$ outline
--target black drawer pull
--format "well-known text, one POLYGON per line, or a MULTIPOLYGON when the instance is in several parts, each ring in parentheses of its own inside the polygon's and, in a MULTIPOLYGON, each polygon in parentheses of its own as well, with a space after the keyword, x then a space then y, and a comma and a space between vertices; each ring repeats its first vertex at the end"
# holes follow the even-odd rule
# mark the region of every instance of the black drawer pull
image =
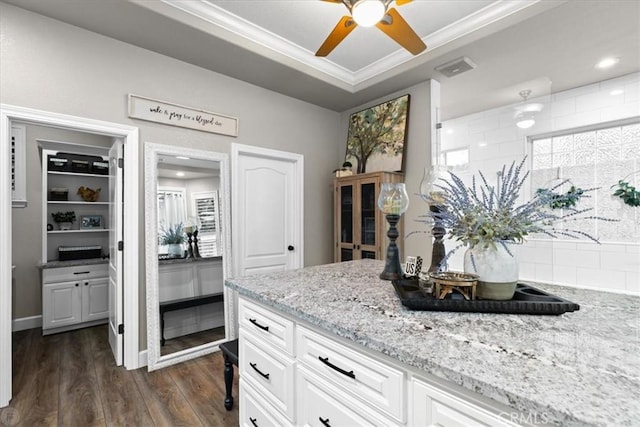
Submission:
POLYGON ((339 372, 344 375, 354 379, 356 378, 354 373, 351 369, 351 371, 347 371, 336 366, 329 362, 328 356, 327 358, 323 358, 319 355, 319 360, 323 362, 326 365, 339 372))
POLYGON ((89 271, 84 271, 82 272, 76 272, 72 273, 75 275, 88 274, 91 272, 89 271))
POLYGON ((266 374, 260 371, 256 366, 258 364, 254 363, 251 363, 251 362, 249 363, 252 368, 263 377, 266 379, 269 379, 269 373, 266 374))
POLYGON ((269 331, 269 327, 268 326, 264 326, 260 324, 254 319, 249 318, 249 321, 255 325, 256 326, 263 330, 268 332, 269 331))
POLYGON ((319 417, 319 421, 325 426, 327 427, 331 427, 329 421, 328 417, 327 419, 323 419, 322 417, 319 417))
POLYGON ((253 426, 258 427, 257 420, 258 419, 254 418, 249 417, 249 419, 253 426))

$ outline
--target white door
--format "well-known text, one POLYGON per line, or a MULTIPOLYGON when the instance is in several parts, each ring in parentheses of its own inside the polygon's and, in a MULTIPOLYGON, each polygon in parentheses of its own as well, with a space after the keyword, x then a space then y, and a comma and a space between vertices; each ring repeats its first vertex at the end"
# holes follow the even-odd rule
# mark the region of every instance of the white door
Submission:
POLYGON ((110 228, 109 237, 109 287, 108 291, 109 299, 109 342, 118 366, 123 364, 123 332, 120 327, 123 323, 123 281, 120 273, 123 259, 123 250, 117 246, 123 241, 123 168, 118 164, 123 158, 123 142, 116 141, 109 151, 109 224, 110 228))
POLYGON ((232 144, 231 154, 232 166, 232 241, 234 268, 234 275, 240 276, 299 268, 303 266, 303 155, 237 144, 232 144))

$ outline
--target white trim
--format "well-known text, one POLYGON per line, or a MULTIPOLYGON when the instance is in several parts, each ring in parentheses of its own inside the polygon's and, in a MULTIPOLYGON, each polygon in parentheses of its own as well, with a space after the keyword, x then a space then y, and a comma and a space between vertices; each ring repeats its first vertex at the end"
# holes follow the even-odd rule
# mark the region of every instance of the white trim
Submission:
MULTIPOLYGON (((304 156, 300 154, 258 147, 235 143, 231 143, 231 188, 235 189, 239 188, 238 163, 239 157, 242 155, 257 157, 270 158, 292 162, 294 169, 294 198, 293 203, 296 207, 295 210, 300 215, 295 215, 294 234, 294 241, 299 242, 299 248, 294 251, 296 268, 304 267, 304 156)), ((231 245, 233 252, 233 277, 238 275, 240 268, 241 252, 239 242, 235 241, 237 233, 234 233, 231 245)), ((239 223, 240 219, 238 216, 240 209, 238 205, 238 197, 232 198, 232 229, 237 229, 235 225, 239 223)))
POLYGON ((139 177, 138 128, 114 123, 4 104, 0 104, 0 170, 7 172, 0 174, 0 233, 3 237, 0 241, 0 254, 5 254, 0 260, 0 350, 0 408, 8 405, 12 395, 12 342, 11 338, 12 322, 12 292, 11 281, 12 247, 10 173, 10 152, 7 148, 10 143, 10 130, 12 121, 49 126, 123 138, 126 162, 133 167, 125 167, 124 174, 125 189, 124 194, 124 233, 127 237, 125 253, 132 255, 124 257, 123 275, 126 285, 124 291, 124 317, 126 326, 124 337, 125 352, 124 364, 127 369, 137 369, 139 348, 138 317, 139 304, 138 291, 138 259, 139 249, 138 234, 139 228, 138 187, 139 177))
POLYGON ((13 323, 12 331, 15 332, 42 327, 42 315, 35 315, 37 316, 32 316, 14 319, 13 319, 12 323, 13 323))
POLYGON ((148 364, 148 351, 146 350, 142 350, 144 351, 140 351, 138 357, 138 364, 139 368, 146 367, 148 364))

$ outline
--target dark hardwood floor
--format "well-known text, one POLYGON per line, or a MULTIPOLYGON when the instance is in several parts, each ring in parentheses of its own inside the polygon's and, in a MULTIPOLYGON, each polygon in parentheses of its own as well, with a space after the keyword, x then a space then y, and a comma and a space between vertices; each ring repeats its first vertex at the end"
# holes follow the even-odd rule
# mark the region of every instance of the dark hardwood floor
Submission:
MULTIPOLYGON (((116 366, 108 342, 106 325, 43 337, 40 328, 13 333, 13 398, 9 407, 0 409, 0 426, 135 426, 238 426, 238 412, 236 403, 232 411, 225 411, 223 404, 224 399, 223 358, 219 352, 150 373, 144 368, 132 371, 116 366)), ((235 370, 234 399, 237 402, 238 378, 235 370)))

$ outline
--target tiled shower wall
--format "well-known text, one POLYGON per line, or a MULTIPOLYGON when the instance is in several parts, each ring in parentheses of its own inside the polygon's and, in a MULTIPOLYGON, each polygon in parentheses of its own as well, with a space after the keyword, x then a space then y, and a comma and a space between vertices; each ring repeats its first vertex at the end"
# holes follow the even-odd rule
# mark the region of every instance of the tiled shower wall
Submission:
MULTIPOLYGON (((441 151, 463 148, 469 148, 469 166, 467 170, 455 172, 465 181, 480 169, 489 179, 497 177, 492 173, 530 154, 527 137, 629 118, 640 118, 640 72, 594 84, 535 98, 535 94, 529 101, 543 103, 544 109, 536 115, 536 124, 529 129, 523 130, 515 126, 514 109, 518 103, 442 122, 441 151)), ((599 236, 601 245, 585 240, 556 240, 531 238, 517 249, 520 266, 520 279, 614 291, 640 295, 640 242, 632 239, 622 243, 602 232, 599 236)), ((615 217, 633 217, 631 234, 637 237, 640 226, 640 209, 620 204, 620 210, 614 213, 615 217)), ((449 269, 462 270, 463 247, 449 261, 449 269)), ((640 174, 636 174, 630 183, 640 189, 640 174)), ((447 250, 456 247, 456 242, 446 241, 447 250)))

